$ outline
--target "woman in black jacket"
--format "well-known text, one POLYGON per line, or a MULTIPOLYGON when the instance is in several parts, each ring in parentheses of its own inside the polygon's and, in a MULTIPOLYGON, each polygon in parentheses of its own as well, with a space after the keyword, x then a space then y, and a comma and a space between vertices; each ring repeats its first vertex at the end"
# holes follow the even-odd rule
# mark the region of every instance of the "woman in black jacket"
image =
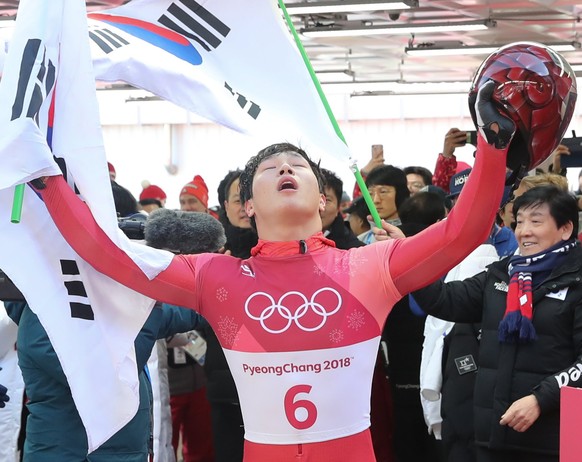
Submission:
POLYGON ((517 223, 515 233, 519 246, 519 253, 489 266, 489 270, 466 280, 447 283, 437 282, 415 293, 415 298, 425 311, 442 319, 467 323, 482 322, 482 334, 479 354, 480 358, 474 393, 475 435, 478 462, 500 461, 557 462, 559 449, 559 414, 560 388, 565 385, 582 387, 582 374, 570 372, 582 370, 582 251, 575 238, 578 232, 578 210, 576 200, 572 195, 553 186, 542 186, 529 191, 515 201, 513 210, 517 223))

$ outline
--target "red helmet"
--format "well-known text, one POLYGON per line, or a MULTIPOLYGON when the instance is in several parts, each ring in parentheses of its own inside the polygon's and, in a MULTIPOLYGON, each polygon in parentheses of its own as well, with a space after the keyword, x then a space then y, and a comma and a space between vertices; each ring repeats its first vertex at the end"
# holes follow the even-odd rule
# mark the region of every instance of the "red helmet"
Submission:
POLYGON ((473 80, 469 94, 469 107, 473 120, 476 126, 475 102, 478 90, 485 83, 490 80, 498 82, 493 97, 499 108, 515 122, 518 131, 511 143, 506 164, 515 171, 523 166, 527 171, 534 168, 548 158, 561 141, 573 115, 577 95, 575 74, 565 59, 550 48, 538 43, 526 42, 519 42, 504 46, 492 54, 482 63, 473 80))

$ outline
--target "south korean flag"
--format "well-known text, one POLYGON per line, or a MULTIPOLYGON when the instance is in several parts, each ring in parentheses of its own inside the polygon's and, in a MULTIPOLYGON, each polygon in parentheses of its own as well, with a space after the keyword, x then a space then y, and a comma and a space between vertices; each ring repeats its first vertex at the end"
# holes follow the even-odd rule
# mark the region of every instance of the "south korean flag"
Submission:
POLYGON ((124 287, 94 270, 72 250, 59 233, 40 198, 27 185, 25 192, 21 224, 9 222, 15 186, 45 175, 65 174, 68 182, 88 205, 100 226, 116 244, 123 248, 147 274, 154 275, 169 263, 163 256, 153 256, 147 247, 129 244, 118 228, 101 134, 89 45, 85 2, 81 0, 21 0, 14 32, 0 85, 0 243, 0 266, 19 288, 45 328, 65 374, 75 403, 87 432, 90 453, 125 425, 136 413, 139 401, 137 369, 133 342, 153 307, 152 300, 124 287))

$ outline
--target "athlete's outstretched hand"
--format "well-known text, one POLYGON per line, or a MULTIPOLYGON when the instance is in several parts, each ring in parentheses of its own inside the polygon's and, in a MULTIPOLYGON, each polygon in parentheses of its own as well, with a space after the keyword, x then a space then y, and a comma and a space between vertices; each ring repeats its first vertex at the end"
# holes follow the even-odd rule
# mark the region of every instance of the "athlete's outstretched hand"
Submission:
POLYGON ((496 85, 494 81, 490 80, 479 89, 475 105, 478 128, 482 135, 488 143, 499 149, 504 149, 509 145, 516 131, 515 123, 507 116, 499 111, 492 98, 496 85))
POLYGON ((46 186, 45 181, 46 177, 40 177, 30 181, 29 183, 34 189, 38 190, 42 190, 46 188, 46 186))

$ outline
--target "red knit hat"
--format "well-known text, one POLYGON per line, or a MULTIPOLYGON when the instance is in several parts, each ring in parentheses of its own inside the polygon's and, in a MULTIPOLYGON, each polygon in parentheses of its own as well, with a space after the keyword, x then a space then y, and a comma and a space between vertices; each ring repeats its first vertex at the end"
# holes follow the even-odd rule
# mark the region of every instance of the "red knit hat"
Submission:
POLYGON ((205 182, 201 176, 196 175, 191 182, 187 183, 180 191, 180 196, 186 194, 194 196, 207 208, 208 206, 208 188, 205 182))
POLYGON ((160 187, 155 185, 151 185, 146 179, 142 184, 143 189, 139 197, 140 201, 151 199, 157 200, 161 201, 167 198, 166 194, 160 187))
POLYGON ((458 174, 465 170, 473 168, 470 165, 465 162, 461 161, 457 161, 457 166, 455 172, 455 174, 458 174))
POLYGON ((109 162, 107 162, 108 168, 109 173, 114 175, 113 176, 117 175, 116 174, 116 171, 113 165, 109 162))

